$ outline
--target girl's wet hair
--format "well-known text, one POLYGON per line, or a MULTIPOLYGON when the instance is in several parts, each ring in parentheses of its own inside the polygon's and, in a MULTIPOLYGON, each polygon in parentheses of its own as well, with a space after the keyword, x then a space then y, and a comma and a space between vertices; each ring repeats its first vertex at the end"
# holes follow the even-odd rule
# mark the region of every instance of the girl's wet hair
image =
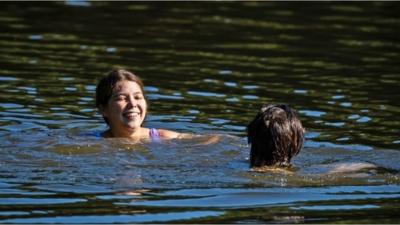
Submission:
POLYGON ((273 166, 289 166, 291 158, 299 153, 303 145, 305 131, 295 111, 285 104, 270 104, 268 105, 264 105, 253 120, 249 124, 247 127, 247 135, 249 144, 251 144, 250 159, 250 167, 273 166))
MULTIPOLYGON (((144 86, 141 80, 138 76, 127 70, 121 69, 116 69, 111 71, 108 74, 100 80, 96 88, 96 106, 100 111, 105 108, 106 108, 111 97, 118 82, 126 80, 136 82, 139 86, 143 94, 145 97, 144 86)), ((103 117, 106 123, 108 124, 108 122, 107 118, 103 117)))

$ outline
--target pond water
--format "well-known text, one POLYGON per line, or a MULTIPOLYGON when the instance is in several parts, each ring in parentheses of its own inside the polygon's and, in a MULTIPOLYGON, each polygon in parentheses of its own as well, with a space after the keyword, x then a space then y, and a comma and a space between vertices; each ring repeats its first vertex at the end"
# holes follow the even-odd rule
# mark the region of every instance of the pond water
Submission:
POLYGON ((400 195, 400 160, 399 49, 400 5, 396 2, 308 3, 278 2, 193 2, 157 3, 64 1, 66 2, 1 3, 0 15, 0 223, 329 223, 399 223, 400 195), (100 139, 91 134, 107 128, 94 106, 95 86, 99 78, 114 67, 125 67, 143 78, 150 104, 146 127, 164 128, 204 135, 220 134, 223 138, 215 144, 203 145, 204 137, 187 140, 173 140, 154 143, 145 142, 133 144, 124 139, 100 139), (297 109, 307 132, 304 150, 293 161, 294 171, 262 173, 248 169, 248 147, 245 136, 245 127, 263 103, 284 102, 297 109), (343 163, 371 163, 378 167, 343 173, 329 173, 330 169, 343 163))

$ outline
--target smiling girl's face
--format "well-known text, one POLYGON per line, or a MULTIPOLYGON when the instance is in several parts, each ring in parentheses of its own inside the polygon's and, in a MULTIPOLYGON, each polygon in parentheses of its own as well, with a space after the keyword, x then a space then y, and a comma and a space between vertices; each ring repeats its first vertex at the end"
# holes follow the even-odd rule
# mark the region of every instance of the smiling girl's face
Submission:
POLYGON ((145 118, 147 110, 147 103, 145 99, 141 88, 136 82, 127 80, 123 80, 116 83, 113 93, 107 104, 107 107, 104 108, 102 112, 103 116, 107 118, 113 136, 130 136, 134 133, 138 133, 140 136, 140 129, 143 122, 145 118))

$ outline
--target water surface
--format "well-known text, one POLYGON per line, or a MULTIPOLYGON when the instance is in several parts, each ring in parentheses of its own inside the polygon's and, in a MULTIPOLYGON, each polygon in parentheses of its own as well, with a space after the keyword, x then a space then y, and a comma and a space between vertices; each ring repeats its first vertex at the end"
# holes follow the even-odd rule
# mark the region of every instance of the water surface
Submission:
POLYGON ((400 24, 397 2, 331 3, 255 2, 197 2, 155 3, 66 1, 62 2, 16 3, 1 3, 0 15, 0 222, 5 223, 296 223, 398 223, 400 186, 399 175, 399 123, 398 85, 400 81, 398 64, 400 44, 397 32, 400 24), (135 144, 123 139, 103 140, 92 135, 107 128, 94 106, 95 86, 99 78, 113 67, 123 67, 133 71, 143 78, 150 105, 146 126, 206 135, 219 134, 223 136, 217 144, 203 145, 205 137, 156 143, 144 142, 135 144), (307 131, 305 147, 294 160, 292 172, 255 172, 248 169, 248 147, 245 136, 245 127, 263 103, 286 102, 297 110, 307 131), (328 173, 342 163, 370 163, 377 167, 344 173, 328 173))

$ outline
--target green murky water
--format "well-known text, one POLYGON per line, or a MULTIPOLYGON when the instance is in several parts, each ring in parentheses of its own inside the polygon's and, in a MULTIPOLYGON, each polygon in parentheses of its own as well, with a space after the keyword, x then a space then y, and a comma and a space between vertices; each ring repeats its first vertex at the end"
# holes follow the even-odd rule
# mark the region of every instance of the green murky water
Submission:
POLYGON ((305 223, 398 223, 400 191, 399 81, 399 4, 395 2, 312 3, 308 2, 152 2, 39 2, 1 3, 0 22, 0 222, 5 223, 305 223), (91 135, 106 128, 94 105, 94 92, 97 79, 116 66, 124 67, 135 72, 143 78, 150 103, 146 126, 164 128, 199 134, 224 134, 222 140, 216 144, 204 146, 201 139, 133 144, 126 140, 103 140, 91 135), (305 147, 294 162, 294 173, 260 173, 248 171, 248 149, 245 137, 245 127, 262 103, 286 102, 298 110, 307 132, 305 147), (378 168, 346 173, 327 173, 336 164, 365 162, 375 164, 378 168))

